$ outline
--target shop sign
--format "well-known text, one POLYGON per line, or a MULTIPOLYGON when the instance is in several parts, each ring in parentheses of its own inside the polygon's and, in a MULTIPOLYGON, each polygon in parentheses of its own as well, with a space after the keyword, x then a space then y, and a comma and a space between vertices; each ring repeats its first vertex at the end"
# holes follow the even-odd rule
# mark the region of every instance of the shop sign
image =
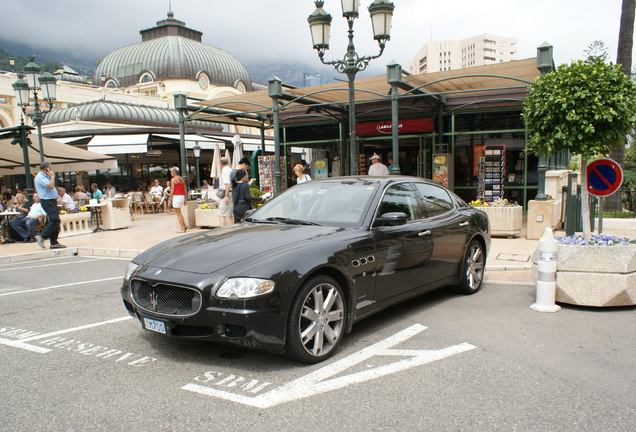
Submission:
MULTIPOLYGON (((425 119, 418 119, 400 120, 398 123, 398 132, 401 134, 407 133, 428 132, 434 131, 434 122, 432 118, 427 118, 425 119)), ((358 136, 373 135, 381 135, 392 134, 392 121, 381 121, 379 122, 365 122, 356 124, 356 133, 358 136)))

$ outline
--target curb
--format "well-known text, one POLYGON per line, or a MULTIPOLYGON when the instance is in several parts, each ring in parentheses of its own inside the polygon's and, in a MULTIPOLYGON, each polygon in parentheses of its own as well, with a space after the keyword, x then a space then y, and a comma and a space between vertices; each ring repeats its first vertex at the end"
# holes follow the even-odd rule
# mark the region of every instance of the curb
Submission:
POLYGON ((70 247, 63 249, 45 250, 37 252, 33 252, 2 257, 0 257, 0 264, 22 263, 23 262, 71 256, 94 256, 129 259, 130 260, 144 251, 142 250, 110 249, 106 248, 79 247, 70 247))
POLYGON ((529 270, 532 268, 531 264, 526 264, 522 265, 486 265, 485 270, 492 271, 522 271, 529 270))
MULTIPOLYGON (((8 264, 70 256, 93 256, 117 258, 127 259, 131 260, 138 255, 144 250, 103 248, 91 247, 69 247, 64 249, 46 250, 14 255, 10 256, 0 257, 0 265, 4 264, 8 264)), ((531 264, 517 265, 513 264, 511 265, 486 265, 485 270, 490 272, 513 271, 526 271, 531 270, 531 264)))

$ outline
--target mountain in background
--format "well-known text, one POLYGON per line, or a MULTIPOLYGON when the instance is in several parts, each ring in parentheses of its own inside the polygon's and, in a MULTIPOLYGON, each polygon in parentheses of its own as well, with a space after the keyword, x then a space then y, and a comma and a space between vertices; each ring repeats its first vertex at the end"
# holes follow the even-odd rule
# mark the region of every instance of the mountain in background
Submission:
POLYGON ((14 70, 15 72, 22 71, 26 60, 27 63, 34 54, 36 57, 36 62, 41 65, 46 64, 49 68, 50 74, 56 71, 51 69, 51 65, 56 64, 57 66, 68 65, 82 75, 88 76, 90 78, 97 66, 98 58, 90 56, 76 56, 65 52, 33 47, 3 39, 0 39, 0 69, 5 70, 11 70, 8 61, 8 56, 14 56, 16 63, 14 70))
MULTIPOLYGON (((86 55, 72 55, 66 52, 33 47, 11 41, 0 39, 0 70, 11 71, 9 63, 9 57, 13 56, 15 60, 14 72, 21 71, 32 56, 36 54, 36 62, 52 73, 60 66, 67 65, 82 75, 86 76, 90 79, 102 57, 86 55)), ((316 66, 297 63, 280 63, 272 61, 271 63, 244 63, 253 82, 264 84, 276 76, 281 79, 283 83, 299 87, 304 86, 304 78, 306 73, 314 75, 319 73, 323 78, 323 84, 334 82, 333 75, 337 74, 332 67, 323 66, 324 70, 316 70, 316 66)))

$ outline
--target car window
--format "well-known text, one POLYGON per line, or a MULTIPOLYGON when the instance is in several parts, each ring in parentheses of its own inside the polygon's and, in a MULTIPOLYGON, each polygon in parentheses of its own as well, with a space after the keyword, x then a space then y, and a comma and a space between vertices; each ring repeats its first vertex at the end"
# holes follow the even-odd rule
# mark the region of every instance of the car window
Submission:
POLYGON ((358 226, 362 223, 372 197, 377 189, 377 184, 354 182, 327 182, 313 181, 294 186, 261 207, 249 216, 253 220, 265 220, 269 218, 290 218, 325 225, 341 226, 346 227, 358 226))
POLYGON ((406 214, 408 220, 420 219, 422 216, 418 200, 414 192, 407 183, 403 183, 399 184, 393 185, 386 190, 378 210, 378 216, 392 212, 401 212, 406 214))
POLYGON ((422 183, 416 183, 416 187, 423 199, 423 202, 427 217, 431 217, 446 213, 452 210, 454 206, 453 205, 452 199, 447 191, 441 187, 435 185, 422 183))

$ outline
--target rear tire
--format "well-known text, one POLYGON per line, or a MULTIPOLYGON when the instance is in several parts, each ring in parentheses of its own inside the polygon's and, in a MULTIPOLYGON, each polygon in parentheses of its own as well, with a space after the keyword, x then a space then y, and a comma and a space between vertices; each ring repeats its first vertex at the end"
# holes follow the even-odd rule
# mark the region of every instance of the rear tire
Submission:
POLYGON ((292 303, 289 316, 286 349, 286 354, 293 359, 306 363, 317 363, 323 361, 332 355, 344 335, 346 312, 346 302, 341 287, 333 278, 319 274, 305 282, 297 294, 292 303))
POLYGON ((483 282, 486 255, 482 244, 476 240, 472 240, 466 251, 463 264, 461 283, 455 287, 455 290, 460 293, 467 294, 473 294, 479 291, 483 282))

